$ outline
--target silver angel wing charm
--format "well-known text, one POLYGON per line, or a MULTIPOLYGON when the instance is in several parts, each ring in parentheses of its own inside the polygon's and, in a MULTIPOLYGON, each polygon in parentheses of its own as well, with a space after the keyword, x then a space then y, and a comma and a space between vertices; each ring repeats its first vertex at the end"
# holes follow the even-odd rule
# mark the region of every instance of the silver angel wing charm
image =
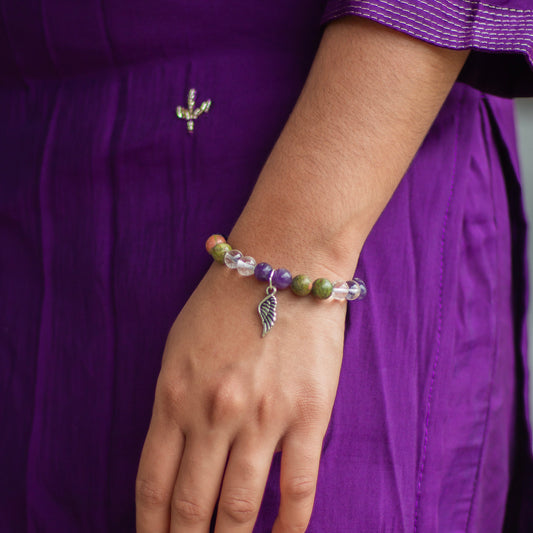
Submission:
POLYGON ((267 296, 259 303, 258 308, 258 312, 263 326, 263 330, 262 337, 264 337, 273 326, 276 320, 277 314, 276 310, 277 306, 277 300, 275 296, 276 290, 275 288, 270 286, 266 289, 267 296))

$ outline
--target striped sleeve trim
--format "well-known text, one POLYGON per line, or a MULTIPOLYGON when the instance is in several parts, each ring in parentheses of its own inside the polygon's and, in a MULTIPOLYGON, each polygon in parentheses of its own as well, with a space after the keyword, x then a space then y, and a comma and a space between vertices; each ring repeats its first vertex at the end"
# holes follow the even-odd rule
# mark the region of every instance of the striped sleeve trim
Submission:
POLYGON ((523 53, 533 68, 533 10, 509 8, 498 6, 493 6, 469 0, 329 0, 322 18, 322 23, 347 15, 355 15, 367 18, 438 46, 455 49, 472 49, 482 51, 523 53))

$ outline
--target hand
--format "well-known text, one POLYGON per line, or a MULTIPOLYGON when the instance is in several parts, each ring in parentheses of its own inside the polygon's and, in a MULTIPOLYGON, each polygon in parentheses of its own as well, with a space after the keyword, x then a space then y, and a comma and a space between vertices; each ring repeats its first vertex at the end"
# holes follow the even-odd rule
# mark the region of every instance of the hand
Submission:
POLYGON ((323 438, 328 425, 337 388, 342 357, 346 304, 342 302, 322 302, 311 297, 299 298, 286 291, 278 291, 278 319, 273 329, 263 338, 256 309, 266 287, 252 278, 245 278, 216 263, 208 272, 176 320, 168 336, 157 386, 152 419, 141 457, 136 486, 137 533, 207 532, 215 505, 220 494, 215 532, 251 532, 257 516, 274 452, 282 450, 280 482, 281 504, 273 531, 305 531, 312 511, 323 438))

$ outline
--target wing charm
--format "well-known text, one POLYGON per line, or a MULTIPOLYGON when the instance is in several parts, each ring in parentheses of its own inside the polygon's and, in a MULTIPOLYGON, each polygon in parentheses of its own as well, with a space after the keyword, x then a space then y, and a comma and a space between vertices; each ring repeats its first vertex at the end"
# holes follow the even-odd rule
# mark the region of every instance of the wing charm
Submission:
POLYGON ((258 312, 263 326, 263 330, 262 337, 264 337, 273 326, 276 320, 277 314, 276 310, 277 306, 277 300, 275 296, 276 289, 272 287, 268 287, 266 293, 267 291, 267 296, 259 303, 258 308, 258 312))

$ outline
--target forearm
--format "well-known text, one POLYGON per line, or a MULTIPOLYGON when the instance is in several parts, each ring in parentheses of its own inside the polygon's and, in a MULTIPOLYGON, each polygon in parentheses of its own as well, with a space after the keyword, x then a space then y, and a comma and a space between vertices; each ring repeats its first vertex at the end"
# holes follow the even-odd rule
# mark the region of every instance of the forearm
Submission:
POLYGON ((251 197, 230 236, 230 243, 259 260, 267 260, 275 266, 287 266, 294 274, 303 272, 316 277, 324 274, 324 267, 347 280, 352 274, 365 239, 406 171, 453 84, 467 56, 467 52, 438 48, 372 22, 352 17, 333 22, 327 27, 305 86, 287 123, 260 175, 251 197))

